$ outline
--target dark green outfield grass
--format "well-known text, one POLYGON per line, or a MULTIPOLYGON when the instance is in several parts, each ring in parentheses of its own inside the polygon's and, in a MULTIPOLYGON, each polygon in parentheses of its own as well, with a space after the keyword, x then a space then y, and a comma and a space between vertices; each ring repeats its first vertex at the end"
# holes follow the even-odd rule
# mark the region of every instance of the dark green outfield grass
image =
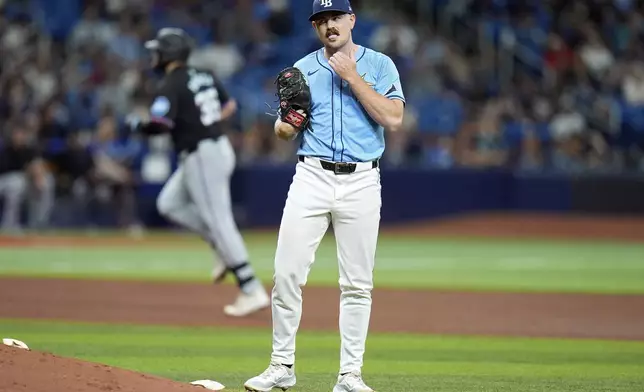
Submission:
MULTIPOLYGON (((383 235, 379 241, 375 274, 378 287, 459 289, 463 290, 486 290, 621 293, 644 293, 644 244, 629 244, 614 242, 593 242, 442 238, 405 238, 383 235)), ((83 238, 76 239, 80 246, 46 246, 28 247, 0 246, 0 275, 59 277, 208 281, 213 257, 207 247, 195 237, 165 235, 153 241, 130 241, 128 246, 102 245, 83 246, 83 238), (163 238, 169 239, 172 246, 163 242, 163 238)), ((274 233, 245 233, 253 267, 265 282, 271 282, 276 237, 274 233)), ((310 284, 336 286, 338 277, 335 243, 331 236, 327 236, 320 246, 309 280, 310 284)))
MULTIPOLYGON (((409 335, 373 335, 369 337, 364 370, 364 378, 376 391, 387 392, 434 391, 441 392, 489 391, 510 392, 543 391, 572 391, 589 392, 602 391, 629 392, 644 391, 644 342, 452 337, 409 335)), ((270 351, 270 334, 269 330, 150 327, 57 323, 5 320, 0 322, 0 335, 13 337, 25 341, 33 349, 108 364, 188 382, 205 378, 219 380, 232 392, 241 391, 243 381, 266 368, 270 351)), ((337 333, 316 334, 301 332, 298 338, 297 372, 299 383, 292 391, 331 392, 338 366, 339 344, 337 333)))

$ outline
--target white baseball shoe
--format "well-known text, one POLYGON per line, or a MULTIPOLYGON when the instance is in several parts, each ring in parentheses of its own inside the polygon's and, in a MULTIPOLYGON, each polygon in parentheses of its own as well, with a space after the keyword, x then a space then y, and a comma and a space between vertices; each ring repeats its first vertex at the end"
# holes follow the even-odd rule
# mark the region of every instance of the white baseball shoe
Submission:
POLYGON ((274 388, 278 388, 284 391, 292 387, 296 384, 296 377, 293 369, 283 365, 271 362, 268 368, 261 374, 248 380, 244 385, 246 391, 259 392, 266 392, 270 391, 274 388))
POLYGON ((366 385, 362 379, 360 372, 353 372, 338 376, 338 380, 332 392, 374 392, 374 390, 366 385))
POLYGON ((262 286, 258 284, 258 287, 250 293, 241 292, 234 303, 224 307, 224 313, 229 316, 236 317, 243 317, 255 312, 259 311, 270 306, 270 298, 262 286))

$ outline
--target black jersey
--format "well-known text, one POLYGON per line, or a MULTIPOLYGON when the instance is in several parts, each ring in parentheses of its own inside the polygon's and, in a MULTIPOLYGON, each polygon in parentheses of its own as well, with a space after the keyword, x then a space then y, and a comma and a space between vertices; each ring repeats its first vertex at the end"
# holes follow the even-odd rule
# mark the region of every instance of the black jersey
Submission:
POLYGON ((173 70, 165 76, 156 94, 150 110, 152 123, 161 123, 169 128, 175 149, 179 153, 183 151, 194 151, 201 140, 218 138, 222 133, 220 124, 222 108, 230 98, 222 84, 211 72, 183 66, 173 70))
POLYGON ((27 146, 22 147, 18 147, 10 145, 6 145, 4 148, 0 148, 0 174, 2 174, 17 171, 25 171, 29 165, 40 157, 39 151, 35 148, 27 146))

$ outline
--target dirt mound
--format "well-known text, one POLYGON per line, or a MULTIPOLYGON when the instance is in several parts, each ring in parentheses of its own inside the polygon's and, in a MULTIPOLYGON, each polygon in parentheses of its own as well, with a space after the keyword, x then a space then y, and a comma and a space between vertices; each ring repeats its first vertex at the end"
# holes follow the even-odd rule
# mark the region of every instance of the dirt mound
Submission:
POLYGON ((205 389, 187 384, 109 366, 54 355, 35 351, 28 351, 16 348, 0 345, 0 392, 107 392, 111 391, 126 392, 156 391, 171 392, 199 392, 205 389))

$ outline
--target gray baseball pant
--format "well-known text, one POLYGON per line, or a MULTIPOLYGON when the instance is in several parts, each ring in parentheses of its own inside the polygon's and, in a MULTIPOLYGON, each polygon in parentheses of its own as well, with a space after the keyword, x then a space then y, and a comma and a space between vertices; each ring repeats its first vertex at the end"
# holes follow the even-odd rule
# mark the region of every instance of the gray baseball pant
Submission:
POLYGON ((212 245, 221 260, 235 275, 241 289, 246 292, 254 290, 260 283, 255 277, 254 272, 248 261, 248 254, 245 244, 234 219, 230 191, 230 178, 236 165, 236 156, 228 138, 223 136, 215 140, 208 139, 200 142, 196 150, 181 158, 179 166, 169 179, 158 196, 157 207, 160 214, 173 222, 201 235, 202 238, 212 245))
POLYGON ((54 179, 51 175, 47 175, 44 189, 40 190, 36 190, 30 185, 27 173, 17 171, 0 174, 0 198, 4 198, 4 205, 0 227, 3 230, 16 230, 21 227, 20 216, 22 203, 27 199, 28 201, 28 226, 34 228, 42 227, 47 225, 54 205, 55 191, 54 179))

